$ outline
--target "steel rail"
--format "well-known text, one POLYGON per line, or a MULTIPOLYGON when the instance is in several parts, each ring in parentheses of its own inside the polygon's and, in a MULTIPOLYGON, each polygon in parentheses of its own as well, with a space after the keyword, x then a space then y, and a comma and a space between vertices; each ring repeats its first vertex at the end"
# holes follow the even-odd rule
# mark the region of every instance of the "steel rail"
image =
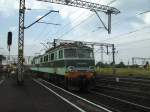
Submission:
POLYGON ((103 96, 116 100, 124 103, 132 105, 145 109, 150 110, 150 107, 145 106, 135 103, 122 99, 118 98, 108 95, 101 93, 97 92, 93 91, 95 92, 90 92, 92 93, 103 96))
POLYGON ((60 90, 61 90, 66 93, 71 95, 77 98, 90 104, 94 106, 107 112, 112 112, 112 111, 100 105, 96 104, 95 103, 88 100, 79 96, 72 93, 66 90, 51 83, 41 79, 41 81, 42 81, 60 90))
POLYGON ((66 102, 75 108, 82 112, 86 112, 86 111, 77 106, 68 100, 57 93, 43 84, 40 82, 34 79, 32 80, 34 81, 45 88, 46 89, 48 90, 60 98, 64 101, 66 102))

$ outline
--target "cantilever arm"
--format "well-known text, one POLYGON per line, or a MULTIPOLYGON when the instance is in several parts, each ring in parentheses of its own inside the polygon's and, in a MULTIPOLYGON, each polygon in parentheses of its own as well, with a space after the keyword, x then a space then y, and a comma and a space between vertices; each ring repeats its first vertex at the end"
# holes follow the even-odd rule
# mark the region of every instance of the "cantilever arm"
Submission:
POLYGON ((35 24, 48 15, 53 12, 58 12, 60 11, 51 10, 43 16, 41 17, 37 20, 29 25, 30 26, 24 27, 24 29, 28 29, 29 28, 35 24))

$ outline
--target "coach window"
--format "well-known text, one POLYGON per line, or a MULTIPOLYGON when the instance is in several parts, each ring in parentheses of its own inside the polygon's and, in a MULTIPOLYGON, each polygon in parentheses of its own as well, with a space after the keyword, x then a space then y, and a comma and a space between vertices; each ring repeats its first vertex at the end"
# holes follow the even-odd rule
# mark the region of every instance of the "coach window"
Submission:
POLYGON ((59 59, 62 59, 63 57, 63 50, 60 50, 59 53, 59 59))
POLYGON ((51 56, 51 60, 54 60, 54 53, 52 53, 51 56))
POLYGON ((46 55, 46 62, 48 62, 48 55, 46 55))
POLYGON ((49 53, 48 59, 49 57, 49 62, 51 59, 51 55, 49 53))
POLYGON ((55 61, 57 58, 57 50, 55 53, 55 61))
POLYGON ((44 56, 44 62, 47 62, 47 56, 44 56))
POLYGON ((40 60, 41 64, 43 62, 43 58, 41 56, 40 60))

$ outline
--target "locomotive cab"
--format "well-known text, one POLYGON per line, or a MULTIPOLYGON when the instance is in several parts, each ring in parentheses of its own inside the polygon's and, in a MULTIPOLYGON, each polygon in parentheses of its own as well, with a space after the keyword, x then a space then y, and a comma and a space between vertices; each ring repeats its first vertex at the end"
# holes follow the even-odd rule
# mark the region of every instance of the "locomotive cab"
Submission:
POLYGON ((66 48, 64 50, 65 63, 66 69, 66 73, 65 75, 67 87, 73 89, 85 89, 89 88, 94 87, 95 70, 95 66, 94 68, 95 62, 94 57, 93 50, 92 48, 85 46, 81 46, 83 47, 66 48))

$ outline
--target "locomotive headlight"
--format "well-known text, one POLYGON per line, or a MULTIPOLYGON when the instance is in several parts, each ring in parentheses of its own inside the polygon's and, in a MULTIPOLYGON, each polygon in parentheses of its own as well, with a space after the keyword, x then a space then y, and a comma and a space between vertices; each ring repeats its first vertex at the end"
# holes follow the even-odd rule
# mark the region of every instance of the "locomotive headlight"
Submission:
POLYGON ((94 72, 95 71, 95 67, 94 66, 90 66, 89 68, 89 72, 90 71, 94 72))
POLYGON ((75 67, 73 66, 69 66, 67 69, 69 72, 74 71, 75 71, 75 67))

